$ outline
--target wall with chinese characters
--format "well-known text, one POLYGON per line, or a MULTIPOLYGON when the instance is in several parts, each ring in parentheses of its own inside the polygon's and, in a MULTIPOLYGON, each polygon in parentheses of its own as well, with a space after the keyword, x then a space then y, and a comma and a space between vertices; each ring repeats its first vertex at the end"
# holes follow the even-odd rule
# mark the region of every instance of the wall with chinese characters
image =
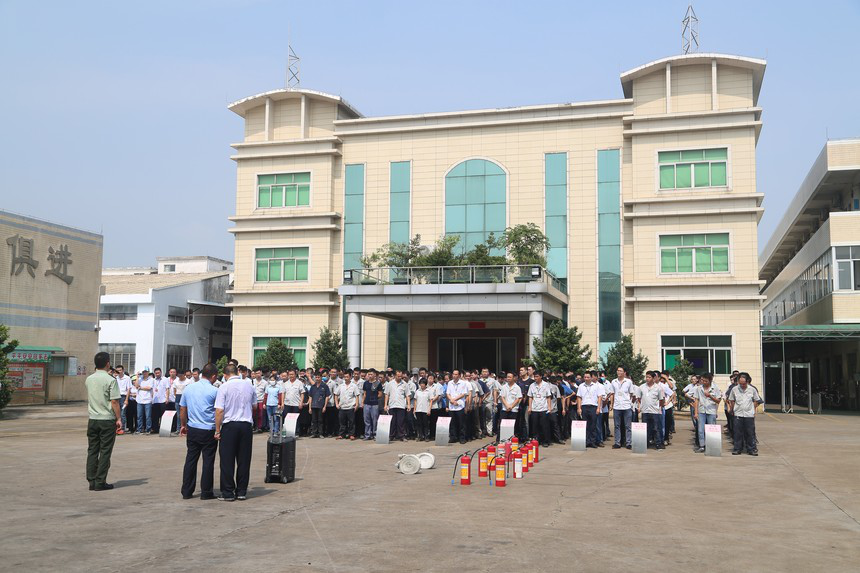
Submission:
POLYGON ((13 399, 19 403, 86 399, 84 380, 93 368, 92 361, 98 347, 98 305, 101 276, 103 237, 98 234, 0 210, 0 323, 8 325, 12 335, 22 348, 50 348, 51 357, 56 363, 77 361, 78 367, 71 373, 68 368, 62 369, 63 374, 51 374, 61 369, 48 367, 44 385, 31 384, 21 388, 13 399))

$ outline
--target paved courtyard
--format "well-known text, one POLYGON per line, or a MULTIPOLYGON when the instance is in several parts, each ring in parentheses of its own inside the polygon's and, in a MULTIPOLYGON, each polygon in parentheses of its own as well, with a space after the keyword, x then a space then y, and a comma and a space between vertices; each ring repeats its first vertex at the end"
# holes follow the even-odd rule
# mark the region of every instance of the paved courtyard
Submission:
POLYGON ((457 447, 439 448, 412 442, 387 446, 326 440, 299 440, 297 455, 297 481, 288 485, 264 484, 265 436, 256 436, 249 498, 246 502, 182 501, 179 490, 184 440, 142 436, 118 436, 109 479, 118 488, 107 492, 89 492, 84 477, 86 407, 75 405, 8 409, 0 423, 0 556, 0 570, 9 571, 388 571, 414 569, 433 571, 665 571, 694 569, 712 571, 857 571, 860 566, 860 416, 771 414, 759 416, 760 457, 730 456, 727 443, 720 459, 693 454, 688 446, 690 420, 679 416, 677 438, 669 449, 641 456, 608 448, 573 454, 565 445, 542 450, 543 461, 523 479, 500 489, 479 480, 470 487, 450 486, 457 447), (404 477, 393 467, 398 453, 428 451, 437 455, 437 469, 404 477))

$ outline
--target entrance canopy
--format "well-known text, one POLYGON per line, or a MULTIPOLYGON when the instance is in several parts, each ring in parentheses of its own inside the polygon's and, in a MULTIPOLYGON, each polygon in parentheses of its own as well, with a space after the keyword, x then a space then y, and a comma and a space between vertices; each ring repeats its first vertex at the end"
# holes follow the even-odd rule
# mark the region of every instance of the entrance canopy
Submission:
POLYGON ((762 343, 789 341, 795 342, 812 341, 843 340, 860 339, 860 324, 830 324, 826 325, 788 325, 765 327, 761 328, 761 337, 762 343))
POLYGON ((359 269, 345 271, 343 285, 337 289, 343 298, 346 312, 399 321, 428 319, 437 320, 503 320, 529 317, 530 313, 538 312, 551 319, 563 319, 563 306, 569 303, 565 285, 540 266, 504 265, 498 266, 446 267, 426 267, 359 269))

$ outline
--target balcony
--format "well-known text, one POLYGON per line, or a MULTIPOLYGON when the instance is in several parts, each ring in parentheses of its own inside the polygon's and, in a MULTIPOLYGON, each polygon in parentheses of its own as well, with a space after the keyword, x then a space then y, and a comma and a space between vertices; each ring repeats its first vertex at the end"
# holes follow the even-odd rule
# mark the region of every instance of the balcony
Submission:
POLYGON ((534 265, 498 265, 496 266, 449 266, 427 267, 393 267, 354 269, 344 271, 344 284, 365 286, 378 285, 416 285, 517 284, 542 283, 550 286, 559 293, 567 294, 566 281, 556 277, 542 267, 534 265))

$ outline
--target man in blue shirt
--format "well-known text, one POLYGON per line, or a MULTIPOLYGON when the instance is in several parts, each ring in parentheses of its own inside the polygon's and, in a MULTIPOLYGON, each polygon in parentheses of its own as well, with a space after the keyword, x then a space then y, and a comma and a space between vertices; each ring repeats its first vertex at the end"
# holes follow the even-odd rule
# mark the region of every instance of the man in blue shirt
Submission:
POLYGON ((314 374, 314 384, 307 390, 307 403, 308 407, 311 412, 311 437, 316 438, 325 437, 323 430, 323 417, 327 407, 327 403, 330 392, 328 385, 322 383, 322 374, 318 372, 314 374))
POLYGON ((201 452, 203 456, 203 464, 201 478, 201 500, 214 499, 214 463, 219 443, 215 438, 215 402, 218 390, 211 384, 217 379, 218 372, 216 366, 210 363, 203 368, 200 380, 187 386, 181 396, 180 406, 181 434, 187 436, 187 451, 181 491, 183 499, 192 499, 196 486, 197 465, 201 452))

